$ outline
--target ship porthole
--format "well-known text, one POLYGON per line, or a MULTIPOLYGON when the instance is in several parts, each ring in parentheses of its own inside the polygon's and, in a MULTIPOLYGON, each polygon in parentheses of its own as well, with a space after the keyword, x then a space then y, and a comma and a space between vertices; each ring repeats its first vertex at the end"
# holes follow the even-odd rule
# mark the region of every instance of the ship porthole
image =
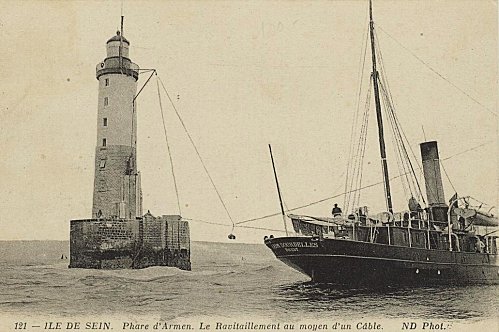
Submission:
POLYGON ((419 269, 416 269, 415 273, 416 271, 416 274, 419 274, 419 269))
POLYGON ((426 260, 429 261, 429 257, 426 257, 426 260))
POLYGON ((440 270, 437 270, 437 274, 440 275, 441 274, 440 270))

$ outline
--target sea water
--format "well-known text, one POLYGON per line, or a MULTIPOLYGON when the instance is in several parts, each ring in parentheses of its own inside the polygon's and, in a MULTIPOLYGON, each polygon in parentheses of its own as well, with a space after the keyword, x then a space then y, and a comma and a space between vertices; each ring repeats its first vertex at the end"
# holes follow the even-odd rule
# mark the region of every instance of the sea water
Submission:
MULTIPOLYGON (((119 326, 114 325, 114 330, 128 330, 134 324, 149 324, 151 329, 154 322, 165 324, 163 330, 175 329, 182 324, 190 324, 191 328, 198 329, 200 324, 211 324, 212 331, 218 322, 221 330, 257 330, 242 327, 252 322, 251 317, 270 324, 279 324, 279 330, 283 330, 286 323, 309 322, 301 330, 298 324, 296 330, 316 331, 323 325, 330 331, 349 325, 354 330, 374 330, 378 322, 394 321, 403 330, 410 330, 410 321, 421 331, 425 322, 434 324, 431 330, 428 325, 425 331, 435 330, 436 324, 451 328, 466 324, 482 322, 493 331, 497 330, 499 307, 499 286, 375 288, 347 289, 311 283, 308 277, 295 271, 276 259, 268 248, 261 244, 193 242, 191 250, 192 272, 169 267, 154 267, 138 270, 96 270, 68 268, 69 242, 45 241, 0 241, 0 316, 9 327, 16 321, 28 321, 42 317, 51 317, 51 321, 61 321, 65 324, 76 317, 99 317, 100 324, 102 317, 126 317, 119 326)), ((42 330, 44 321, 39 323, 41 329, 27 329, 33 331, 42 330)))

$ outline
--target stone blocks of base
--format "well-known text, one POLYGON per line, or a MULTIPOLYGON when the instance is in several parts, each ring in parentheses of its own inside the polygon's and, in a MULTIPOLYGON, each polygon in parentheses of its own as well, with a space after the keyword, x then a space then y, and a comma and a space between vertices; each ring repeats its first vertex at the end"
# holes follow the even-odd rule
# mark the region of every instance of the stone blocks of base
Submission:
POLYGON ((123 268, 144 268, 152 266, 171 266, 186 270, 191 270, 190 257, 189 223, 177 215, 166 215, 155 217, 149 212, 142 217, 133 220, 104 218, 94 219, 72 220, 70 228, 70 268, 118 269, 123 268))

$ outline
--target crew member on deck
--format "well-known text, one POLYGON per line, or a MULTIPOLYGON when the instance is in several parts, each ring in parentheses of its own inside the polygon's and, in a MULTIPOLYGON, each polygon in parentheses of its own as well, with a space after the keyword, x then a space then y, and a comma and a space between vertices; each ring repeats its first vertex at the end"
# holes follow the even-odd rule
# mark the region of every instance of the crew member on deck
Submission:
POLYGON ((465 230, 466 228, 466 224, 465 217, 464 219, 461 215, 461 218, 460 216, 458 220, 459 224, 460 230, 465 230))
POLYGON ((342 215, 342 211, 340 207, 339 208, 337 203, 335 203, 333 209, 332 208, 332 213, 333 217, 340 216, 342 215))
POLYGON ((420 213, 422 210, 420 203, 417 200, 417 199, 412 196, 409 200, 408 205, 410 212, 410 216, 413 218, 421 219, 420 217, 420 213))

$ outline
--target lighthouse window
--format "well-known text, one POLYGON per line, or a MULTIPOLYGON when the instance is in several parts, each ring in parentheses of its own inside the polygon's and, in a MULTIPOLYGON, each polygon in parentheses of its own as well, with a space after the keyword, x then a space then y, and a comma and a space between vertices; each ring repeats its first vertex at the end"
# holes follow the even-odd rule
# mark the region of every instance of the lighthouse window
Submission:
POLYGON ((109 86, 109 80, 107 77, 105 80, 105 86, 109 86))
POLYGON ((107 118, 103 118, 103 126, 105 126, 105 128, 108 124, 108 119, 107 118))
POLYGON ((100 168, 105 168, 106 160, 101 160, 100 163, 100 168))
POLYGON ((105 138, 103 138, 102 142, 102 146, 105 147, 107 146, 107 139, 105 138))
POLYGON ((108 103, 109 105, 108 97, 104 97, 104 106, 108 106, 108 103))

